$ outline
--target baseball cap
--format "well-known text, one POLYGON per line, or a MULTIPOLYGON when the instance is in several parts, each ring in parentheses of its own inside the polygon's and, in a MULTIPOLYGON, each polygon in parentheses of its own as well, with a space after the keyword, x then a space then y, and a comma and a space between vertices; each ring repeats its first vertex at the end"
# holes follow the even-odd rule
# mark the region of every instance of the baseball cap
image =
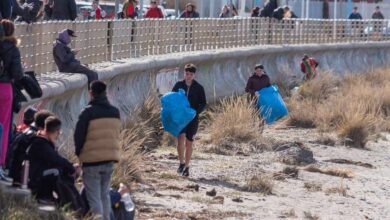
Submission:
POLYGON ((68 35, 72 37, 77 37, 77 35, 75 35, 75 32, 73 30, 67 29, 68 35))

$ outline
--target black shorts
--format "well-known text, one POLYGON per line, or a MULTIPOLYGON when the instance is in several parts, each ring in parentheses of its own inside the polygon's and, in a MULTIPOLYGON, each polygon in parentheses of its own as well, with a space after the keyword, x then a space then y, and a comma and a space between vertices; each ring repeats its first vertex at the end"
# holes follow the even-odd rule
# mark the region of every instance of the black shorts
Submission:
POLYGON ((182 134, 186 134, 186 139, 192 142, 194 141, 194 138, 197 132, 198 128, 199 121, 198 117, 196 117, 179 133, 182 134))

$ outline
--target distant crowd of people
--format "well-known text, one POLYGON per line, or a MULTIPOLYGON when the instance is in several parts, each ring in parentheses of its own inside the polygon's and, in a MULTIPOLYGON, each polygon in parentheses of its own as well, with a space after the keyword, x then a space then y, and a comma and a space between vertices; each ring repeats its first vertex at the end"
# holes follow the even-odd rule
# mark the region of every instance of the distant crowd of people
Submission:
MULTIPOLYGON (((78 15, 76 0, 2 0, 0 3, 0 17, 21 22, 23 21, 29 23, 44 20, 75 20, 78 15)), ((268 0, 264 5, 264 7, 254 7, 251 13, 251 17, 267 17, 274 18, 279 20, 293 18, 298 18, 298 16, 291 10, 289 6, 278 6, 277 0, 268 0)), ((124 0, 122 10, 117 14, 117 18, 129 18, 134 19, 140 17, 140 11, 144 10, 143 6, 139 6, 139 0, 124 0)), ((160 0, 151 0, 150 4, 147 8, 143 17, 156 19, 165 17, 162 6, 160 7, 160 0)), ((99 4, 99 0, 93 0, 91 4, 92 10, 87 16, 88 19, 101 19, 106 18, 107 14, 99 4)), ((234 4, 223 5, 218 18, 229 18, 239 16, 238 10, 234 4)), ((178 16, 181 18, 199 18, 199 14, 196 10, 196 5, 189 3, 185 6, 185 10, 178 16)), ((348 18, 351 19, 363 19, 361 15, 358 11, 357 7, 354 7, 352 12, 348 18)), ((374 19, 385 19, 378 5, 371 18, 374 19)))

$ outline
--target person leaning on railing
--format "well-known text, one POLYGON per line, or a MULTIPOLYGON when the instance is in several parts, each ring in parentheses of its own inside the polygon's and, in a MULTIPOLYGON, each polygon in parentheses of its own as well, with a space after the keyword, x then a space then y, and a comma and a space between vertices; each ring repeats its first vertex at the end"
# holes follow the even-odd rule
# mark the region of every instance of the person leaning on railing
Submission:
POLYGON ((46 20, 75 20, 77 17, 77 9, 75 0, 43 0, 46 20))
POLYGON ((150 7, 146 12, 144 17, 147 18, 164 18, 163 12, 161 10, 157 5, 157 0, 152 0, 150 4, 150 7))
POLYGON ((195 5, 191 3, 188 3, 186 6, 186 10, 182 12, 182 15, 181 13, 180 18, 198 18, 200 17, 198 12, 195 11, 195 5))
POLYGON ((133 19, 137 17, 138 15, 136 10, 137 0, 125 0, 123 4, 123 8, 122 12, 120 16, 122 18, 129 18, 133 19))
POLYGON ((26 23, 36 22, 39 18, 38 14, 43 3, 38 0, 28 0, 23 4, 21 6, 17 0, 13 0, 13 4, 12 11, 18 16, 15 21, 22 22, 28 22, 26 23))

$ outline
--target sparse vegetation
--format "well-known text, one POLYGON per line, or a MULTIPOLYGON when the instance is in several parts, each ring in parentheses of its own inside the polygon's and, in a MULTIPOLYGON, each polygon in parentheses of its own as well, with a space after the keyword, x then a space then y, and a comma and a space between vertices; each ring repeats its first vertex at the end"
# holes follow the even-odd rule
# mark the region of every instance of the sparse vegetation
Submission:
POLYGON ((390 101, 389 98, 390 87, 388 83, 390 80, 390 74, 378 70, 377 72, 360 75, 347 76, 342 79, 337 78, 328 73, 321 76, 313 80, 306 82, 300 87, 299 92, 292 97, 289 102, 290 114, 288 124, 294 126, 308 128, 315 127, 326 132, 335 130, 343 143, 352 147, 363 148, 371 136, 381 130, 389 130, 389 121, 388 123, 390 101))
POLYGON ((312 220, 318 220, 320 219, 318 215, 314 214, 309 211, 304 211, 304 215, 305 219, 312 220))
POLYGON ((212 144, 213 143, 218 145, 226 139, 236 143, 249 142, 254 140, 260 136, 263 125, 262 120, 258 115, 254 102, 249 100, 246 96, 236 96, 224 99, 215 107, 214 111, 210 112, 210 132, 212 144))
POLYGON ((336 176, 346 178, 353 178, 354 176, 353 172, 351 170, 338 168, 333 168, 335 167, 329 168, 321 168, 314 165, 309 165, 302 169, 309 172, 315 172, 333 176, 336 176))
POLYGON ((298 178, 299 170, 298 168, 294 166, 295 167, 292 167, 288 166, 284 168, 282 172, 290 177, 294 178, 298 178))
POLYGON ((311 192, 315 192, 323 190, 322 189, 322 184, 314 182, 305 182, 304 184, 304 188, 311 192))
POLYGON ((297 216, 294 208, 292 208, 287 211, 282 212, 283 215, 288 218, 296 218, 297 216))
POLYGON ((248 180, 246 185, 243 188, 243 190, 250 192, 260 192, 267 195, 272 194, 273 186, 274 188, 273 178, 272 176, 265 174, 257 174, 259 175, 255 175, 248 180))
POLYGON ((347 189, 344 185, 344 181, 343 178, 341 178, 339 186, 335 187, 333 187, 326 189, 326 192, 329 193, 336 193, 342 196, 346 197, 347 195, 347 189))

